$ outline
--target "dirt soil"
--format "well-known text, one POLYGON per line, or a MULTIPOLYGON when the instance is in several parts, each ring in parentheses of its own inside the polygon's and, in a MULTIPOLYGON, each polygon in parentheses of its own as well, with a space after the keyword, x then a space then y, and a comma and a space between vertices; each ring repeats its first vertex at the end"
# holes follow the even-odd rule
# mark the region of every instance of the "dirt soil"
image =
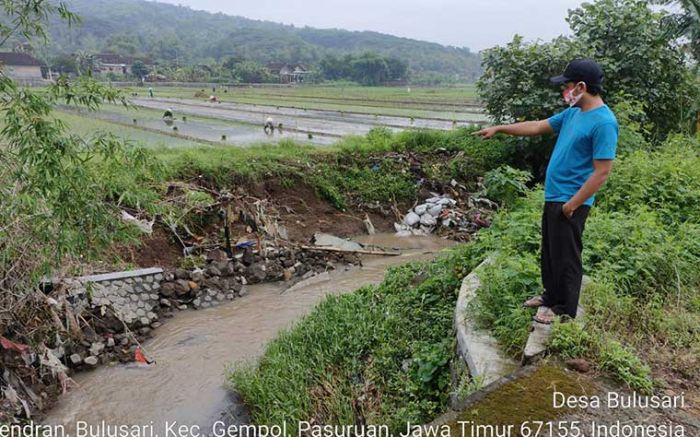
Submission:
MULTIPOLYGON (((278 180, 269 180, 260 183, 239 187, 237 194, 244 194, 249 198, 268 200, 266 211, 274 211, 278 214, 277 221, 287 229, 289 243, 299 245, 310 244, 314 234, 318 232, 328 233, 345 238, 368 233, 362 220, 368 215, 377 232, 393 232, 396 219, 388 206, 366 211, 355 207, 345 211, 340 211, 318 196, 312 188, 304 184, 298 184, 291 187, 283 186, 278 180)), ((120 246, 117 251, 123 261, 142 267, 155 267, 171 268, 178 267, 182 256, 182 248, 170 231, 163 226, 155 226, 153 235, 142 238, 140 246, 120 246)), ((203 225, 199 227, 192 227, 193 232, 204 237, 209 242, 224 244, 224 235, 221 220, 211 212, 202 216, 203 225)), ((247 231, 246 224, 234 219, 231 228, 231 240, 235 242, 244 239, 255 239, 255 234, 247 231)))
POLYGON ((120 248, 118 252, 121 258, 126 262, 137 265, 140 267, 155 267, 172 268, 177 267, 182 256, 182 250, 179 244, 175 242, 169 232, 158 226, 154 226, 154 231, 152 235, 143 237, 139 246, 125 246, 120 248))
MULTIPOLYGON (((350 237, 367 233, 364 223, 365 212, 357 208, 352 208, 347 211, 340 211, 324 200, 320 198, 312 188, 306 185, 300 184, 293 187, 284 187, 274 180, 248 188, 249 195, 269 200, 280 213, 280 223, 286 227, 290 241, 301 244, 308 244, 316 232, 330 233, 342 237, 350 237)), ((385 232, 393 230, 394 217, 373 211, 367 212, 377 232, 385 232)))

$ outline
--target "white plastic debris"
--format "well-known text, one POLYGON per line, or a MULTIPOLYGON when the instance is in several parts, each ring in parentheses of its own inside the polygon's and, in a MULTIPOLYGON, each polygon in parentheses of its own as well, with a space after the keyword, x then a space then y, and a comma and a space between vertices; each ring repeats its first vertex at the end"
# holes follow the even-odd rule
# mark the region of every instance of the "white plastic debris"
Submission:
POLYGON ((457 202, 453 199, 447 198, 443 198, 436 202, 436 203, 440 205, 456 205, 457 202))
POLYGON ((418 224, 420 220, 420 216, 414 212, 409 212, 404 218, 403 222, 407 225, 412 227, 418 224))
POLYGON ((421 216, 420 223, 421 225, 431 227, 436 225, 437 223, 436 218, 429 214, 423 214, 425 215, 421 216))
POLYGON ((442 212, 443 206, 441 205, 434 205, 436 206, 432 206, 428 211, 429 214, 433 217, 437 218, 440 214, 442 212))
POLYGON ((152 233, 152 229, 155 219, 149 222, 145 220, 141 220, 133 216, 127 212, 122 210, 121 213, 121 219, 126 222, 132 224, 136 226, 145 233, 150 234, 152 233))

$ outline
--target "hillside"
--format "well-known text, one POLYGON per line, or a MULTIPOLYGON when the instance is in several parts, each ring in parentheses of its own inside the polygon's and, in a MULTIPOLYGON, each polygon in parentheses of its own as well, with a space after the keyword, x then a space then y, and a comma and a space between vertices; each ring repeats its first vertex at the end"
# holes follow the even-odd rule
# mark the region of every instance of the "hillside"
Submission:
POLYGON ((370 50, 383 55, 393 56, 407 61, 415 72, 432 72, 455 75, 472 80, 479 72, 479 57, 467 48, 447 47, 439 44, 392 36, 375 32, 357 32, 335 29, 298 28, 293 26, 195 10, 185 7, 141 0, 68 0, 70 8, 82 17, 82 25, 71 28, 55 20, 50 27, 51 40, 50 47, 40 50, 40 57, 49 57, 59 52, 70 53, 81 50, 93 52, 110 50, 119 54, 145 55, 157 60, 184 63, 220 61, 230 56, 241 56, 260 62, 297 62, 316 65, 324 55, 340 55, 370 50))

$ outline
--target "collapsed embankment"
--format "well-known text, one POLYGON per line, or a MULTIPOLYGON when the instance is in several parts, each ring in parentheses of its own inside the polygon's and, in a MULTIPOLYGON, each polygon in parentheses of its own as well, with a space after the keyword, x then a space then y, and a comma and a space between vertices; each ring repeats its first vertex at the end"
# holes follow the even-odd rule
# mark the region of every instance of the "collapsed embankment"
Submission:
MULTIPOLYGON (((462 240, 487 222, 488 212, 471 199, 479 188, 477 176, 507 159, 511 145, 497 142, 489 152, 482 151, 467 131, 391 133, 380 129, 363 138, 350 139, 336 149, 322 152, 288 143, 245 150, 217 149, 127 153, 121 162, 93 161, 85 169, 94 173, 95 186, 87 187, 88 193, 113 213, 102 223, 91 223, 90 233, 103 229, 104 240, 95 241, 82 257, 64 257, 63 268, 49 270, 52 287, 39 287, 39 263, 31 276, 15 281, 19 298, 7 303, 16 309, 3 319, 3 387, 8 394, 2 403, 3 419, 22 418, 48 408, 59 394, 70 385, 70 372, 109 362, 139 359, 140 344, 168 313, 183 306, 204 307, 211 302, 239 296, 244 283, 285 280, 327 270, 334 264, 358 263, 356 255, 308 249, 312 235, 320 231, 346 236, 367 232, 392 230, 416 201, 442 194, 451 197, 460 209, 460 221, 437 222, 426 228, 462 240), (152 312, 135 307, 132 323, 125 323, 108 299, 91 291, 85 293, 88 305, 76 306, 61 278, 116 270, 132 265, 167 268, 146 298, 152 312), (221 257, 221 251, 230 248, 232 252, 221 257), (152 230, 152 235, 144 237, 142 231, 152 230)), ((22 235, 39 246, 52 243, 47 235, 22 235)), ((82 223, 78 220, 61 227, 62 231, 80 232, 82 223)), ((7 254, 19 248, 3 247, 7 254)))

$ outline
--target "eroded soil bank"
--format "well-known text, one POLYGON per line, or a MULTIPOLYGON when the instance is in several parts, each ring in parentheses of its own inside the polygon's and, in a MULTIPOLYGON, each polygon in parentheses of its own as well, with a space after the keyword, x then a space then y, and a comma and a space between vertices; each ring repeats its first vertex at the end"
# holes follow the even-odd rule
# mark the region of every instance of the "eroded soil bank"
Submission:
POLYGON ((77 375, 75 379, 80 386, 61 398, 58 405, 45 419, 46 424, 65 424, 69 430, 79 421, 145 425, 151 422, 157 427, 168 421, 201 426, 204 430, 224 414, 226 422, 246 422, 244 408, 237 408, 236 401, 224 384, 225 368, 229 363, 254 359, 263 351, 264 344, 310 310, 327 295, 349 292, 365 285, 376 284, 382 280, 388 267, 406 262, 434 257, 437 252, 452 244, 449 240, 436 237, 396 237, 390 233, 358 238, 363 244, 402 249, 402 255, 395 257, 364 257, 362 267, 340 268, 330 273, 329 280, 288 291, 286 283, 251 285, 245 297, 212 309, 180 312, 158 329, 154 338, 144 344, 144 348, 156 363, 150 366, 138 366, 134 364, 107 366, 77 375))

